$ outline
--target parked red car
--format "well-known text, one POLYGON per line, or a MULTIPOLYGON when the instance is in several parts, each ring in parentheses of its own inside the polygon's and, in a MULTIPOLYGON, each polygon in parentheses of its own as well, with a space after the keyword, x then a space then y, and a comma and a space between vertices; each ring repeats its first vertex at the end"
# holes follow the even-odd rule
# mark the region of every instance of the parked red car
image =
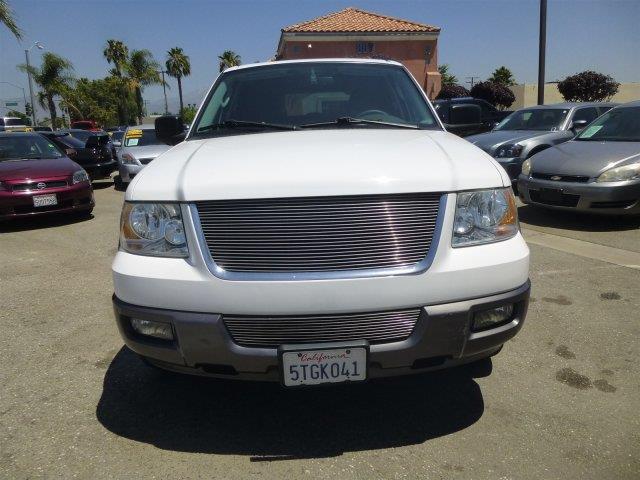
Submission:
POLYGON ((0 220, 54 213, 64 213, 81 212, 88 215, 94 207, 94 196, 87 172, 67 157, 49 140, 37 133, 0 133, 0 220))
POLYGON ((71 122, 71 129, 78 129, 98 132, 102 130, 98 123, 92 120, 84 120, 78 121, 71 122))

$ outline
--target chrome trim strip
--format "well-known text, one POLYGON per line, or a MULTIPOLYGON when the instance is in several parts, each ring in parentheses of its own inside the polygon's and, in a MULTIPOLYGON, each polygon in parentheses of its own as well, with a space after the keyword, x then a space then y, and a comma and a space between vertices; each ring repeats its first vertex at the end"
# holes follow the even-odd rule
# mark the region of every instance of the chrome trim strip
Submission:
POLYGON ((342 270, 315 272, 231 272, 223 269, 214 262, 206 242, 198 213, 197 207, 194 202, 189 204, 189 210, 192 223, 202 256, 210 272, 219 279, 234 281, 282 281, 347 279, 366 278, 388 276, 421 274, 430 267, 436 254, 441 235, 446 209, 448 193, 443 193, 440 198, 435 228, 428 253, 423 260, 408 267, 352 270, 342 270))

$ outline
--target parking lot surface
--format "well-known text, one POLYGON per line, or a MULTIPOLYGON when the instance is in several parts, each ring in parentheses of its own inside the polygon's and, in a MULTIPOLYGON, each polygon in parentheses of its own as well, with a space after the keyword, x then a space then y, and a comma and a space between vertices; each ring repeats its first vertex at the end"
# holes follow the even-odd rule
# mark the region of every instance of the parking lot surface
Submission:
POLYGON ((123 347, 112 317, 110 263, 117 248, 119 214, 124 196, 109 182, 95 183, 96 205, 92 219, 47 218, 0 225, 0 313, 2 362, 0 368, 0 478, 311 478, 638 479, 640 464, 640 269, 634 267, 640 248, 639 221, 584 217, 520 207, 525 238, 530 236, 532 295, 529 314, 522 332, 493 359, 471 366, 429 374, 351 386, 289 391, 275 384, 231 382, 164 374, 148 367, 123 347))

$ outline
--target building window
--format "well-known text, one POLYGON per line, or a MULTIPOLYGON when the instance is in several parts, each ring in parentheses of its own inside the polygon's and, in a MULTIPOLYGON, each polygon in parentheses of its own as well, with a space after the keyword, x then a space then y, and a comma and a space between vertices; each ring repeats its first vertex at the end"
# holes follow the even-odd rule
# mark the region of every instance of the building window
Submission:
POLYGON ((359 54, 367 54, 372 52, 374 44, 370 42, 357 42, 356 45, 356 52, 359 54))

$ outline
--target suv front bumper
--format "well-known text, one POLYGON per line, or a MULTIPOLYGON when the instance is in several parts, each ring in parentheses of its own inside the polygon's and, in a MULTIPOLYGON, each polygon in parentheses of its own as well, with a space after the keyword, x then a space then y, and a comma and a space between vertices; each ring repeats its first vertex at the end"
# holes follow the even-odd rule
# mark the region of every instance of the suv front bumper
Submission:
MULTIPOLYGON (((369 377, 373 378, 415 373, 467 363, 496 353, 505 342, 515 336, 523 325, 528 307, 530 285, 529 280, 519 288, 499 294, 450 303, 423 306, 412 334, 404 341, 370 345, 369 377), (489 330, 473 332, 471 328, 474 312, 497 307, 506 304, 514 304, 514 313, 507 322, 489 330)), ((116 320, 122 337, 129 348, 159 367, 184 373, 251 380, 279 380, 277 348, 248 348, 236 344, 226 329, 221 314, 168 310, 132 305, 119 300, 114 294, 113 303, 116 320), (163 341, 137 334, 131 326, 130 318, 164 321, 172 324, 174 341, 163 341)))

